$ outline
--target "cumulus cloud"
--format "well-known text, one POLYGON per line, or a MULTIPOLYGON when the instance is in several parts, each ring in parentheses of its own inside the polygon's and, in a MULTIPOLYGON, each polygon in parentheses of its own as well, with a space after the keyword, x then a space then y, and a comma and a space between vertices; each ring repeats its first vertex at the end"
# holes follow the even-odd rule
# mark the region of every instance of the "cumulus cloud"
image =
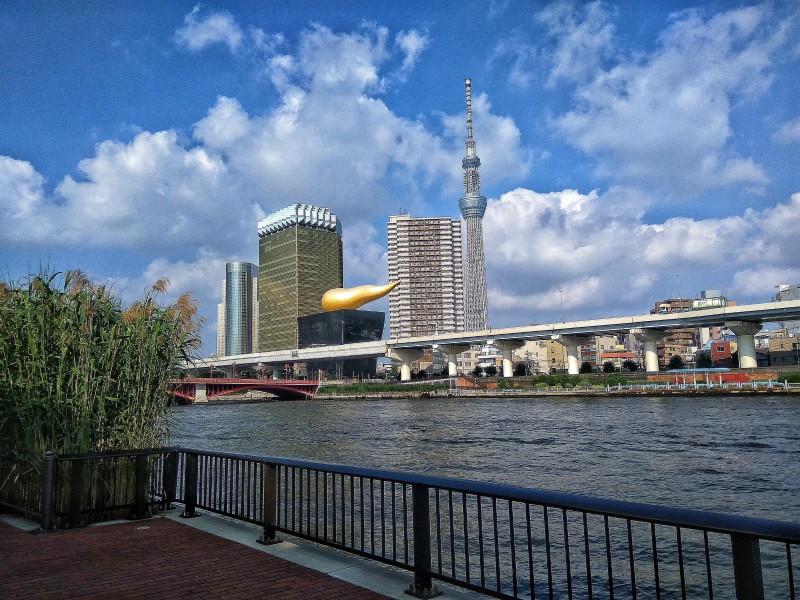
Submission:
POLYGON ((631 189, 615 188, 602 194, 595 190, 585 194, 575 190, 542 193, 520 188, 489 202, 484 223, 489 302, 493 327, 519 323, 521 318, 540 323, 561 320, 562 303, 567 319, 639 313, 645 305, 657 299, 677 294, 694 296, 704 289, 720 289, 737 302, 767 300, 776 284, 797 280, 800 275, 800 257, 794 249, 796 231, 800 230, 800 194, 794 194, 789 201, 763 211, 748 211, 738 216, 708 219, 671 218, 659 223, 646 223, 636 210, 614 210, 614 205, 634 206, 631 189))
POLYGON ((800 143, 800 118, 797 118, 783 124, 773 135, 773 141, 782 144, 800 143))
POLYGON ((555 45, 546 53, 551 65, 547 81, 548 86, 553 87, 559 80, 582 81, 594 73, 613 52, 613 40, 615 28, 611 20, 611 7, 604 2, 597 1, 573 6, 570 2, 553 2, 539 13, 535 19, 546 27, 547 35, 555 45))
POLYGON ((184 17, 184 26, 176 31, 175 38, 178 44, 184 46, 193 51, 199 51, 214 43, 221 43, 227 46, 233 52, 238 49, 242 41, 243 34, 232 15, 226 11, 216 12, 200 18, 200 6, 196 4, 192 11, 184 17))
MULTIPOLYGON (((297 201, 332 207, 345 224, 346 285, 385 280, 385 241, 373 225, 387 219, 389 207, 402 207, 424 215, 427 197, 446 190, 455 195, 461 190, 464 114, 440 115, 443 134, 430 131, 422 121, 397 116, 380 97, 388 82, 397 83, 397 74, 409 72, 428 43, 426 34, 407 29, 393 37, 386 28, 368 25, 349 33, 336 33, 320 25, 304 30, 294 44, 281 40, 285 53, 268 58, 265 63, 280 94, 278 105, 261 114, 250 114, 236 98, 221 96, 187 135, 173 131, 141 131, 128 141, 105 140, 96 146, 95 154, 79 162, 76 173, 65 177, 46 192, 43 178, 29 162, 0 158, 0 209, 10 215, 14 226, 1 228, 0 237, 4 242, 101 249, 125 249, 151 261, 147 270, 127 287, 147 287, 157 269, 172 279, 174 290, 191 283, 206 308, 218 303, 222 259, 257 247, 256 222, 267 213, 297 201), (204 272, 212 287, 198 284, 204 272)), ((485 94, 474 102, 482 149, 496 155, 483 175, 485 183, 526 175, 529 162, 512 118, 494 115, 485 94)), ((200 49, 215 41, 235 46, 235 38, 219 32, 239 31, 228 14, 219 18, 213 35, 200 27, 213 21, 196 10, 189 14, 181 36, 188 48, 200 49)))
MULTIPOLYGON (((732 136, 731 115, 733 104, 756 99, 769 88, 772 80, 772 66, 776 55, 787 43, 788 25, 773 18, 769 5, 731 10, 705 19, 700 11, 690 10, 676 14, 659 38, 654 52, 619 59, 609 68, 597 70, 588 80, 576 86, 574 108, 553 119, 551 124, 573 145, 596 158, 598 174, 619 181, 656 187, 666 195, 693 195, 705 189, 737 183, 751 185, 757 190, 768 180, 765 170, 751 158, 738 156, 728 147, 732 136)), ((566 59, 552 68, 551 80, 579 76, 570 69, 571 62, 566 59)), ((611 33, 606 27, 600 39, 607 40, 611 33)), ((582 15, 581 25, 592 22, 589 16, 582 15)))

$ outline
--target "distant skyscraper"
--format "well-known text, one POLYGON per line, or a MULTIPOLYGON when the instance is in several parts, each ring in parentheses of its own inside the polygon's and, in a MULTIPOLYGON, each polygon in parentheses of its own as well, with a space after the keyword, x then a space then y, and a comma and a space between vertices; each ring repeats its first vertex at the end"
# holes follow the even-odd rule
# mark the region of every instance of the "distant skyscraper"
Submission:
POLYGON ((258 267, 252 263, 242 262, 226 263, 226 274, 222 288, 222 303, 218 304, 217 355, 234 355, 251 353, 256 350, 258 301, 257 277, 258 267))
POLYGON ((488 329, 488 311, 482 221, 486 208, 487 200, 480 193, 479 159, 476 153, 476 147, 473 137, 473 129, 471 95, 471 80, 466 78, 467 135, 465 156, 463 160, 465 196, 459 200, 459 207, 466 227, 466 242, 464 276, 464 289, 465 327, 466 331, 476 331, 488 329))
POLYGON ((298 317, 321 312, 321 298, 327 290, 343 286, 341 223, 329 209, 303 204, 295 204, 269 215, 258 224, 259 246, 259 351, 281 350, 298 348, 298 317))
POLYGON ((390 337, 424 336, 435 332, 446 333, 462 331, 464 326, 463 305, 461 237, 461 225, 459 221, 448 217, 426 218, 414 218, 405 214, 390 216, 388 227, 388 260, 389 280, 401 282, 389 296, 390 316, 390 337))

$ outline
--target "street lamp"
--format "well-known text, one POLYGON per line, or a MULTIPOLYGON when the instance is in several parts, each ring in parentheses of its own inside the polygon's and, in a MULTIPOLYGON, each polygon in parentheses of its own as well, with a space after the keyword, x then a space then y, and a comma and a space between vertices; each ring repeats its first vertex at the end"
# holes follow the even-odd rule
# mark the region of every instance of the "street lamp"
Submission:
POLYGON ((562 323, 566 322, 565 321, 564 311, 563 298, 563 290, 559 288, 560 300, 561 313, 562 319, 562 323))

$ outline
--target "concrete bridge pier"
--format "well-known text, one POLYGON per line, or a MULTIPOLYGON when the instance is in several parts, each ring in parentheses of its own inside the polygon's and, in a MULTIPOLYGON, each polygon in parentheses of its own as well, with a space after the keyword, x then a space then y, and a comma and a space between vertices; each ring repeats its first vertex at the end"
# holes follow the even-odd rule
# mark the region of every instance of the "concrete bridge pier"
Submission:
POLYGON ((579 346, 585 342, 587 338, 579 336, 559 335, 552 335, 551 339, 565 346, 567 354, 567 372, 571 375, 578 375, 580 372, 580 363, 579 346))
POLYGON ((659 364, 656 344, 664 337, 664 332, 652 329, 634 328, 630 330, 636 339, 644 344, 645 356, 645 368, 646 372, 659 372, 659 364))
POLYGON ((400 381, 411 381, 411 364, 414 360, 418 360, 423 354, 421 350, 411 349, 394 349, 393 354, 401 361, 400 376, 400 381))
POLYGON ((469 349, 469 345, 465 344, 447 344, 443 345, 439 345, 438 349, 447 355, 448 365, 448 377, 454 377, 458 375, 457 366, 457 356, 461 353, 469 349))
POLYGON ((736 335, 740 368, 757 368, 757 357, 755 347, 755 334, 759 332, 762 328, 762 324, 746 321, 729 321, 724 324, 729 329, 736 335))
POLYGON ((204 383, 195 383, 195 393, 194 402, 195 404, 208 402, 207 391, 207 385, 204 383))
POLYGON ((502 376, 505 378, 513 377, 513 351, 524 346, 524 343, 513 340, 502 340, 494 342, 494 346, 498 348, 502 353, 502 376))

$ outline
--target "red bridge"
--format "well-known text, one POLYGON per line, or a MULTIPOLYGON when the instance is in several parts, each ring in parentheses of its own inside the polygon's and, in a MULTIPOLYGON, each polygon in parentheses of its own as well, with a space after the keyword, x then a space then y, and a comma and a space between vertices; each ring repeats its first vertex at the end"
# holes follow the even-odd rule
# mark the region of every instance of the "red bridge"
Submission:
POLYGON ((313 397, 318 387, 318 380, 282 380, 258 379, 205 378, 171 379, 171 393, 179 403, 203 403, 222 396, 250 391, 261 391, 270 393, 279 398, 287 400, 309 399, 313 397))

